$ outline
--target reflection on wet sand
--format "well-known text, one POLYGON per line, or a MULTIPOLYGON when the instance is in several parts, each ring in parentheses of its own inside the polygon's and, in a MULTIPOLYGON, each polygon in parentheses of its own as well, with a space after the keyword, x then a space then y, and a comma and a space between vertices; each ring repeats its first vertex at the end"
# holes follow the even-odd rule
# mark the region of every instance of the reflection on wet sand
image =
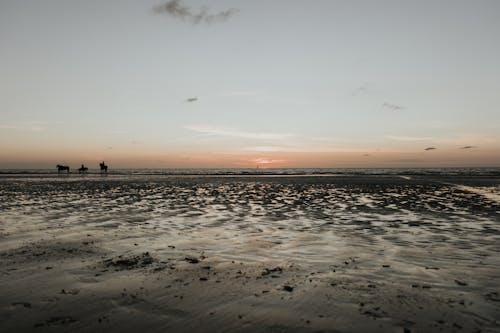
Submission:
POLYGON ((2 278, 0 292, 8 304, 0 310, 0 318, 7 329, 17 328, 22 317, 24 327, 51 327, 81 329, 123 328, 130 331, 146 327, 152 330, 202 331, 212 327, 241 331, 267 330, 272 331, 385 331, 398 328, 413 331, 465 330, 497 331, 500 327, 497 321, 500 306, 497 282, 500 272, 499 188, 497 179, 465 186, 429 177, 365 176, 319 177, 115 177, 88 179, 1 179, 0 196, 2 278), (130 315, 140 318, 131 326, 130 315))

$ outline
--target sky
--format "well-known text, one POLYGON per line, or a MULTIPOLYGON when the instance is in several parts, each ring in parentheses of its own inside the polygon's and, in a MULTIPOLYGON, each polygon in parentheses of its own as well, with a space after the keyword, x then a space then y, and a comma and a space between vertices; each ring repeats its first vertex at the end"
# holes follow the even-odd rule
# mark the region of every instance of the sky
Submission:
POLYGON ((272 0, 173 0, 167 1, 153 0, 0 0, 0 168, 53 168, 57 164, 96 166, 102 159, 115 168, 294 167, 342 168, 349 167, 500 167, 500 0, 378 0, 272 0))

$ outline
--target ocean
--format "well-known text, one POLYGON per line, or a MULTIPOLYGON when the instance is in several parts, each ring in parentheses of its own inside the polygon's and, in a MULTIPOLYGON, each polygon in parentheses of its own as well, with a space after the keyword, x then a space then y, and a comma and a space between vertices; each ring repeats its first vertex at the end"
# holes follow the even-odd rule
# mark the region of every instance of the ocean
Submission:
MULTIPOLYGON (((465 167, 461 168, 452 167, 448 168, 149 168, 109 169, 107 174, 114 175, 480 175, 500 176, 500 167, 465 167)), ((47 175, 54 174, 64 174, 65 172, 58 173, 57 168, 52 169, 0 169, 0 175, 27 174, 47 175)), ((90 168, 86 174, 101 174, 100 170, 90 168)), ((71 169, 70 174, 78 174, 78 168, 71 169)))

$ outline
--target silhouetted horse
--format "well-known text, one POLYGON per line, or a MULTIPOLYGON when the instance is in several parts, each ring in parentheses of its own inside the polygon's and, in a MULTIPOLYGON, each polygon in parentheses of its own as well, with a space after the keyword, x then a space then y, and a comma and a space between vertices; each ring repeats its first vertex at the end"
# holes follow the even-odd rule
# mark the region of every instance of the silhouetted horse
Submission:
POLYGON ((70 172, 70 168, 69 166, 65 166, 57 164, 59 165, 56 166, 58 170, 58 174, 59 173, 62 171, 67 171, 68 174, 70 172))
POLYGON ((107 173, 108 167, 109 166, 105 165, 104 161, 98 165, 100 165, 100 168, 101 172, 105 171, 103 172, 107 173))
POLYGON ((79 173, 86 173, 88 170, 89 169, 82 164, 80 168, 78 170, 79 173))

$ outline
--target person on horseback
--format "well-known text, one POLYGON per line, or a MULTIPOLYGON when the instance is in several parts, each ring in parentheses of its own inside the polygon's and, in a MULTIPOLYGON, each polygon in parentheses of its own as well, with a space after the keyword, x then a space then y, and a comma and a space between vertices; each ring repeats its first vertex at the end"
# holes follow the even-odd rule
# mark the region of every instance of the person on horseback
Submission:
POLYGON ((103 160, 99 165, 100 165, 100 168, 101 172, 105 171, 103 172, 107 173, 108 168, 107 164, 106 166, 103 160))
POLYGON ((84 165, 83 163, 79 169, 78 168, 79 173, 86 173, 88 170, 88 168, 84 166, 84 165))

